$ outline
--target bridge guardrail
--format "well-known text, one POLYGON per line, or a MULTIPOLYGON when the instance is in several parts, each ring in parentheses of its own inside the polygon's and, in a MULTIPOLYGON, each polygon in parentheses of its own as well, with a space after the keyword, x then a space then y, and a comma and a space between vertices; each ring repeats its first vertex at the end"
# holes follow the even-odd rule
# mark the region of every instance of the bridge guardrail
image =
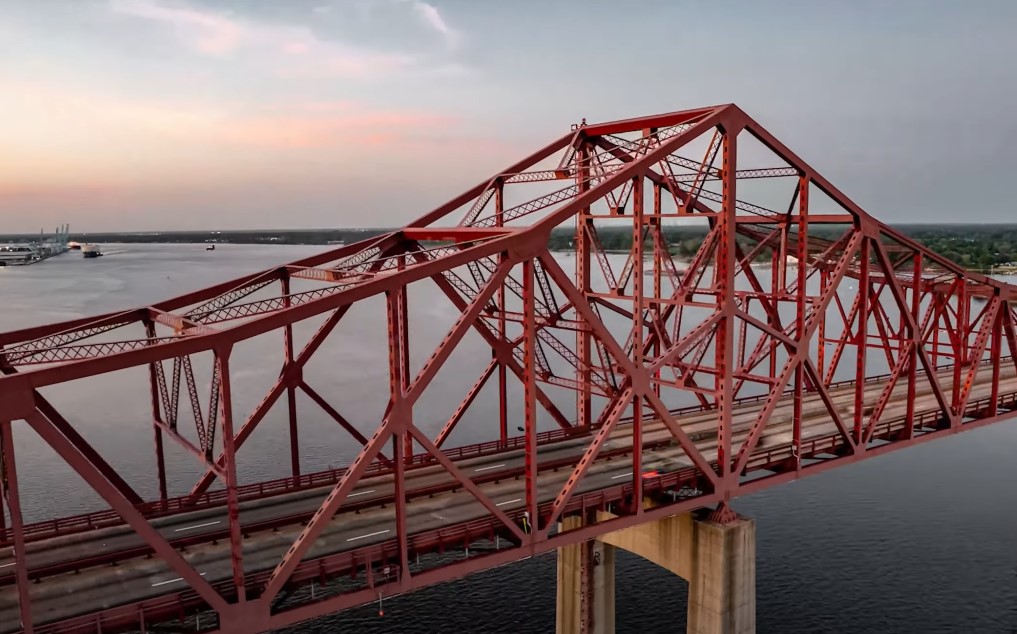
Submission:
MULTIPOLYGON (((124 520, 114 510, 103 510, 28 524, 24 525, 24 534, 27 542, 122 524, 124 520)), ((238 486, 237 494, 241 502, 289 492, 294 492, 337 483, 346 471, 344 467, 238 486)), ((204 492, 196 500, 187 495, 160 501, 147 502, 137 507, 144 516, 150 519, 185 512, 201 510, 226 504, 227 496, 225 488, 204 492)), ((504 443, 498 440, 451 448, 442 452, 451 459, 480 457, 501 451, 524 448, 526 436, 513 436, 504 443)), ((587 434, 588 430, 555 429, 537 433, 538 446, 587 434)), ((422 453, 413 455, 408 466, 414 468, 438 463, 430 454, 422 453)), ((697 404, 671 410, 672 415, 679 416, 708 410, 697 404)), ((385 464, 377 462, 368 467, 365 475, 378 475, 392 471, 385 464)), ((768 394, 741 397, 734 402, 738 405, 764 401, 768 394)), ((0 528, 0 545, 9 545, 13 538, 10 527, 0 528)), ((828 390, 854 384, 853 378, 829 384, 828 390)), ((866 377, 865 384, 888 379, 891 373, 866 377)), ((937 371, 951 368, 953 364, 937 365, 937 371)), ((999 358, 1000 363, 1013 359, 1008 356, 999 358)), ((631 418, 627 417, 619 423, 631 422, 631 418)), ((982 360, 980 364, 986 364, 992 361, 982 360)), ((792 390, 785 390, 786 395, 792 390)))
MULTIPOLYGON (((185 616, 186 610, 205 605, 196 593, 188 589, 173 594, 103 610, 101 614, 82 615, 56 623, 35 626, 37 634, 91 634, 104 628, 130 626, 139 622, 185 616)), ((374 570, 398 558, 398 539, 393 539, 356 549, 301 562, 295 569, 288 585, 299 586, 317 578, 323 580, 360 568, 370 571, 366 587, 375 588, 374 570)), ((438 551, 440 555, 446 550, 482 538, 494 539, 496 535, 505 536, 506 532, 497 519, 488 517, 408 536, 409 554, 438 551)), ((702 474, 694 467, 687 467, 677 471, 643 479, 644 494, 689 488, 690 494, 684 499, 702 499, 704 505, 710 503, 710 495, 700 487, 703 482, 702 474)), ((595 509, 607 509, 615 502, 632 496, 631 482, 595 491, 575 494, 563 510, 566 514, 595 509)), ((842 443, 837 433, 811 439, 803 446, 802 455, 814 455, 834 450, 842 443)), ((245 576, 245 584, 251 597, 255 595, 271 575, 272 569, 245 576)), ((777 455, 779 451, 787 452, 787 446, 760 454, 768 457, 755 469, 765 469, 786 458, 777 455)), ((992 403, 991 397, 983 397, 967 404, 965 414, 984 412, 992 403)), ((1000 396, 996 404, 1017 409, 1017 392, 1000 396)), ((915 422, 926 423, 942 418, 941 412, 928 411, 918 415, 915 422)), ((231 580, 211 584, 228 598, 231 580)), ((553 505, 552 500, 539 505, 538 516, 545 516, 553 505)), ((382 577, 385 582, 398 580, 398 565, 392 565, 392 574, 382 577)), ((505 513, 515 522, 521 522, 523 509, 505 513)), ((893 423, 900 423, 902 417, 887 422, 887 432, 893 423)))

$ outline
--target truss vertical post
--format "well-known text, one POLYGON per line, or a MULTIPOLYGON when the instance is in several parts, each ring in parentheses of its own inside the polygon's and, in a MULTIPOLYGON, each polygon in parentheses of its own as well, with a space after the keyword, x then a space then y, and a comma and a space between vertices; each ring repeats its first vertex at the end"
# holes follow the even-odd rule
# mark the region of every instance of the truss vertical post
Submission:
POLYGON ((29 590, 23 517, 20 503, 12 428, 12 421, 0 421, 0 451, 2 451, 4 484, 3 491, 11 519, 11 530, 13 534, 13 550, 20 617, 24 634, 32 634, 33 628, 29 590))
POLYGON ((734 334, 735 330, 735 279, 736 188, 737 150, 736 139, 739 129, 725 128, 723 132, 722 163, 722 217, 720 221, 720 236, 716 252, 716 265, 717 295, 721 316, 716 330, 715 351, 715 396, 718 412, 718 463, 720 467, 720 481, 726 490, 734 487, 728 480, 732 467, 732 423, 734 334))
MULTIPOLYGON (((289 372, 294 369, 294 351, 293 328, 292 323, 287 323, 284 329, 284 346, 285 364, 284 371, 287 375, 287 394, 289 437, 291 465, 291 473, 295 477, 300 476, 299 441, 299 436, 296 404, 296 392, 297 386, 289 372)), ((291 306, 290 289, 290 279, 288 273, 281 278, 281 283, 283 299, 283 305, 286 309, 291 306)))
POLYGON ((965 277, 961 286, 962 292, 960 302, 963 311, 958 318, 958 327, 961 345, 959 353, 964 365, 970 365, 970 359, 969 355, 973 343, 971 339, 972 332, 976 330, 971 322, 971 295, 968 288, 969 282, 965 277))
POLYGON ((399 301, 397 291, 386 291, 386 315, 389 362, 389 413, 393 410, 400 400, 402 393, 401 362, 399 327, 399 301))
MULTIPOLYGON (((498 399, 500 439, 503 445, 507 445, 509 436, 508 413, 508 395, 507 391, 508 371, 505 363, 497 362, 498 378, 498 399)), ((507 325, 505 313, 507 310, 505 281, 499 283, 496 298, 498 309, 497 336, 500 341, 508 340, 507 325)), ((495 197, 495 210, 496 226, 503 226, 504 198, 504 182, 499 179, 496 184, 495 197)), ((503 267, 508 256, 504 251, 498 254, 498 265, 503 267)))
MULTIPOLYGON (((915 422, 914 417, 917 382, 918 350, 919 346, 923 345, 923 334, 920 326, 910 333, 911 348, 909 352, 906 415, 906 438, 910 439, 914 437, 915 422)), ((911 313, 915 324, 922 324, 920 314, 921 309, 922 267, 922 254, 916 251, 914 255, 913 270, 911 313)), ((908 321, 901 310, 901 331, 903 332, 908 321)), ((935 380, 934 376, 929 378, 935 380)))
MULTIPOLYGON (((161 419, 159 395, 159 376, 156 370, 156 363, 163 363, 160 361, 149 364, 149 376, 151 395, 151 402, 153 421, 154 444, 156 459, 157 475, 160 500, 165 501, 168 496, 163 439, 163 433, 161 427, 156 423, 161 419)), ((151 346, 156 334, 154 322, 146 320, 146 335, 151 346)))
MULTIPOLYGON (((662 329, 661 319, 660 300, 663 296, 662 283, 662 264, 664 258, 670 258, 670 254, 666 248, 663 234, 662 221, 662 186, 657 182, 653 182, 652 186, 653 202, 653 214, 651 221, 653 228, 653 246, 654 250, 653 267, 653 286, 652 293, 653 301, 650 307, 652 322, 662 329)), ((661 354, 663 349, 660 336, 653 336, 653 347, 648 351, 655 358, 661 354)), ((654 373, 653 377, 656 381, 653 387, 654 391, 659 398, 661 394, 661 386, 660 382, 662 369, 658 368, 654 373)))
MULTIPOLYGON (((412 377, 410 377, 410 314, 406 296, 406 285, 402 284, 394 290, 387 292, 388 310, 388 350, 391 362, 396 363, 399 367, 395 373, 390 372, 390 379, 396 383, 391 393, 399 395, 399 402, 405 399, 412 377)), ((408 464, 413 458, 413 436, 403 433, 403 458, 408 464)), ((400 271, 406 269, 406 255, 399 255, 396 265, 400 271)), ((412 409, 401 413, 406 424, 412 424, 412 409)), ((389 404, 393 408, 396 404, 395 400, 389 404)), ((401 433, 398 426, 395 433, 401 433)))
MULTIPOLYGON (((398 361, 400 366, 400 390, 402 394, 406 394, 411 378, 410 374, 409 351, 410 344, 409 329, 409 319, 407 293, 407 285, 400 285, 396 292, 397 304, 399 351, 398 361)), ((404 433, 404 459, 408 464, 412 459, 414 448, 413 437, 408 433, 404 433)), ((406 256, 400 255, 398 259, 398 268, 402 271, 406 266, 406 256)), ((405 413, 405 424, 412 424, 412 409, 408 409, 405 413)))
MULTIPOLYGON (((989 358, 992 362, 992 376, 988 416, 998 416, 999 387, 1002 361, 1002 324, 1007 312, 1007 305, 1004 301, 994 317, 991 327, 991 334, 989 358)), ((974 363, 981 363, 981 359, 974 359, 974 363)))
POLYGON ((239 603, 246 601, 246 591, 242 557, 243 541, 238 504, 236 452, 233 425, 233 412, 231 397, 231 382, 229 364, 230 349, 216 350, 216 359, 220 376, 220 400, 224 461, 223 467, 225 471, 227 495, 227 511, 230 533, 231 559, 233 578, 239 603))
MULTIPOLYGON (((826 335, 826 315, 824 314, 821 318, 817 331, 817 373, 821 380, 824 375, 825 361, 826 335)), ((820 285, 819 296, 824 296, 829 282, 829 274, 824 267, 819 271, 820 285)))
POLYGON ((785 290, 788 284, 787 275, 787 257, 790 253, 789 242, 789 231, 790 220, 785 218, 780 224, 780 256, 777 260, 778 264, 779 290, 785 290))
POLYGON ((405 479, 405 469, 406 463, 405 458, 402 454, 406 443, 399 437, 404 434, 408 436, 406 432, 394 433, 392 439, 393 446, 394 476, 395 517, 399 552, 400 579, 405 581, 410 579, 408 543, 408 530, 406 512, 405 479))
MULTIPOLYGON (((644 177, 640 175, 633 179, 633 232, 632 239, 633 285, 632 362, 639 368, 643 368, 644 324, 645 301, 644 294, 644 238, 644 177)), ((643 442, 642 395, 638 394, 633 398, 632 407, 633 421, 632 425, 633 440, 632 459, 633 513, 643 513, 642 496, 642 460, 643 442)), ((650 131, 644 129, 644 137, 649 137, 650 131)))
MULTIPOLYGON (((592 423, 592 407, 591 376, 590 370, 592 338, 589 328, 582 328, 576 332, 576 347, 578 360, 576 379, 582 387, 577 392, 577 416, 576 423, 581 426, 589 427, 592 423)), ((586 206, 580 209, 576 215, 576 227, 574 243, 576 266, 576 288, 585 295, 591 291, 591 283, 592 247, 590 233, 593 228, 593 220, 590 207, 586 206)), ((590 147, 583 141, 575 152, 576 177, 578 196, 582 196, 590 187, 590 147)))
POLYGON ((968 345, 968 338, 970 330, 970 299, 967 289, 967 283, 965 278, 959 276, 958 281, 956 319, 956 330, 953 362, 952 401, 953 410, 957 415, 952 420, 959 423, 962 394, 963 375, 966 371, 969 360, 967 355, 968 345))
POLYGON ((859 448, 864 449, 863 425, 864 421, 864 395, 866 372, 867 328, 869 317, 869 303, 870 243, 869 236, 864 236, 859 249, 859 264, 860 268, 858 281, 859 305, 857 326, 855 338, 856 342, 856 370, 855 377, 856 381, 854 399, 854 439, 859 448))
POLYGON ((1014 309, 1008 309, 1001 311, 1004 313, 1002 325, 1003 333, 1005 340, 1011 356, 1011 361, 1017 370, 1017 334, 1014 327, 1016 321, 1014 309))
POLYGON ((535 358, 537 343, 535 321, 535 299, 534 260, 529 259, 522 261, 524 334, 524 357, 523 372, 524 394, 525 472, 525 482, 526 488, 525 503, 532 525, 531 530, 534 534, 539 530, 537 488, 537 420, 535 375, 536 371, 535 358))
MULTIPOLYGON (((799 215, 796 258, 797 260, 796 309, 795 330, 799 345, 808 346, 809 342, 805 337, 805 321, 807 290, 808 256, 808 221, 810 180, 804 175, 799 177, 798 206, 799 215)), ((792 444, 796 467, 801 468, 801 447, 803 391, 804 385, 804 360, 809 354, 805 354, 795 368, 793 394, 792 444)), ((819 322, 818 329, 825 323, 825 309, 822 314, 816 315, 819 322)))
MULTIPOLYGON (((940 355, 939 350, 939 339, 940 295, 937 293, 931 293, 930 301, 932 305, 931 332, 932 344, 931 361, 934 368, 938 368, 940 355)), ((938 378, 934 379, 938 382, 938 378)))
MULTIPOLYGON (((773 264, 771 268, 771 293, 774 310, 767 313, 769 325, 775 329, 779 328, 778 320, 779 316, 781 282, 786 255, 782 250, 782 246, 770 247, 773 255, 773 264)), ((768 376, 772 378, 778 376, 777 357, 778 342, 771 336, 769 347, 769 371, 768 376)), ((785 217, 780 220, 781 241, 778 245, 783 245, 786 233, 786 225, 789 220, 785 217)))
POLYGON ((389 399, 388 414, 394 422, 394 431, 392 436, 394 469, 394 488, 397 535, 399 546, 399 559, 402 578, 408 579, 409 572, 408 539, 406 515, 405 482, 405 467, 411 456, 406 455, 407 448, 412 449, 412 439, 407 431, 409 406, 407 405, 405 390, 408 368, 405 364, 403 319, 405 304, 405 285, 386 293, 389 361, 389 399))

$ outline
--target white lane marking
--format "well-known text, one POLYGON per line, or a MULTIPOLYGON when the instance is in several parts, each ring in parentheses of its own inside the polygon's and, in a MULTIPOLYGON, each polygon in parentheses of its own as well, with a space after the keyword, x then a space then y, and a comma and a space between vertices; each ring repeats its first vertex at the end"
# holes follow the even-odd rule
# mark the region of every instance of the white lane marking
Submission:
POLYGON ((376 491, 374 490, 366 490, 368 491, 363 491, 355 493, 350 494, 346 497, 349 498, 365 495, 368 494, 373 493, 376 491))
POLYGON ((479 472, 493 469, 503 467, 505 467, 505 464, 497 464, 499 465, 495 465, 481 468, 475 469, 475 472, 479 472))
POLYGON ((379 535, 391 532, 389 528, 384 530, 375 532, 347 539, 347 542, 350 542, 379 535))
POLYGON ((522 501, 521 497, 520 499, 515 499, 501 502, 496 504, 497 507, 510 504, 515 503, 522 501))
MULTIPOLYGON (((156 587, 176 582, 184 580, 181 576, 180 578, 177 578, 163 581, 152 584, 151 583, 152 587, 156 587)), ((202 572, 199 576, 204 576, 208 573, 202 572)))
POLYGON ((182 532, 195 529, 200 528, 216 525, 221 523, 221 521, 214 521, 212 522, 175 529, 175 532, 182 532))
POLYGON ((629 472, 629 473, 612 476, 611 480, 612 479, 618 479, 622 478, 631 477, 633 472, 629 472))
POLYGON ((0 564, 0 568, 4 568, 16 565, 16 562, 12 562, 12 563, 1 565, 0 564))

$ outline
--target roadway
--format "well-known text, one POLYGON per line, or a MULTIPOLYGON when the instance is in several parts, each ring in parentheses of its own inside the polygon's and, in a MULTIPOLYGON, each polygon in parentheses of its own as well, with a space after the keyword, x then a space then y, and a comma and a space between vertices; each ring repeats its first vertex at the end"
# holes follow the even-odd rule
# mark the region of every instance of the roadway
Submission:
MULTIPOLYGON (((117 526, 30 542, 27 559, 30 575, 38 579, 30 585, 34 623, 41 624, 178 592, 186 588, 177 574, 158 558, 148 558, 145 543, 127 527, 117 526)), ((245 533, 243 560, 246 575, 273 569, 331 488, 324 487, 241 503, 240 517, 245 533)), ((393 480, 391 473, 362 479, 310 550, 304 560, 375 546, 396 538, 393 480)), ((490 513, 466 490, 453 488, 452 479, 439 464, 407 469, 407 523, 412 536, 489 517, 490 513)), ((158 531, 180 549, 184 558, 209 581, 224 581, 232 577, 226 508, 216 507, 151 520, 158 531)), ((476 480, 480 489, 512 517, 524 510, 524 451, 510 450, 492 455, 456 460, 457 467, 476 480)), ((577 494, 613 488, 632 480, 631 427, 619 424, 577 489, 577 494)), ((542 503, 554 499, 589 443, 589 436, 578 436, 539 447, 537 492, 542 503)), ((749 470, 760 469, 791 457, 791 398, 785 397, 776 407, 749 464, 749 470)), ((648 421, 644 427, 644 471, 676 471, 693 465, 660 421, 648 421)), ((839 434, 821 398, 810 393, 803 398, 803 443, 830 440, 823 447, 833 447, 839 434)), ((11 553, 0 556, 0 632, 12 632, 21 629, 11 553)), ((716 461, 716 413, 707 411, 680 415, 679 422, 708 461, 716 461)), ((874 436, 881 439, 906 426, 906 380, 899 380, 874 436)), ((733 448, 737 449, 747 436, 763 401, 738 404, 733 410, 733 448)), ((833 386, 831 396, 848 427, 855 385, 833 386)), ((914 415, 936 411, 939 407, 926 381, 918 381, 914 415)), ((1017 393, 1017 377, 1009 363, 1002 371, 999 389, 1000 398, 1017 393)), ((968 402, 973 402, 991 395, 991 372, 981 371, 968 402)), ((865 402, 871 405, 886 386, 883 380, 865 384, 865 402)), ((949 384, 949 370, 941 370, 942 383, 949 384)), ((949 400, 950 387, 943 386, 949 400)))

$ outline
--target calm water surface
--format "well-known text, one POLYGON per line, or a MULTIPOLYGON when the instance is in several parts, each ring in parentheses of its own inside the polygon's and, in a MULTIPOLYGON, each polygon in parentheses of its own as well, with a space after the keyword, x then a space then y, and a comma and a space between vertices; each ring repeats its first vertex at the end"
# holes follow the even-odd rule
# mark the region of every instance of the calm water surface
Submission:
MULTIPOLYGON (((1017 632, 1017 425, 1004 423, 853 465, 738 500, 736 510, 757 520, 757 613, 759 633, 874 632, 1017 632)), ((0 331, 141 305, 319 251, 322 247, 224 246, 209 254, 199 245, 108 245, 108 256, 89 262, 72 253, 29 267, 0 269, 0 331)), ((384 618, 373 605, 301 626, 291 631, 426 634, 446 632, 541 634, 554 631, 554 557, 542 557, 386 601, 384 618)), ((153 495, 151 444, 144 397, 133 403, 125 386, 145 390, 137 374, 125 373, 46 391, 50 398, 123 474, 143 493, 153 495)), ((630 634, 685 631, 686 583, 630 555, 620 553, 617 571, 617 632, 630 634)), ((366 431, 379 413, 366 397, 385 378, 368 364, 376 351, 362 349, 366 334, 384 325, 351 312, 311 375, 328 394, 357 394, 358 398, 337 399, 345 413, 366 431)), ((98 504, 35 438, 19 429, 17 445, 26 515, 37 518, 92 509, 98 504)), ((351 448, 319 413, 301 404, 301 418, 309 427, 301 448, 305 470, 348 460, 351 448)), ((250 410, 273 379, 278 360, 270 348, 253 346, 237 352, 232 366, 252 384, 238 385, 238 410, 250 410)), ((289 459, 280 448, 285 432, 278 426, 259 429, 244 452, 242 479, 282 476, 289 459)), ((182 456, 170 455, 170 473, 181 488, 194 479, 197 467, 182 456)), ((437 393, 457 402, 472 371, 436 381, 437 393)), ((411 314, 448 315, 447 303, 426 295, 412 304, 411 314)), ((422 404, 421 427, 441 417, 443 403, 422 404)), ((465 430, 461 442, 490 437, 490 430, 465 430)))

